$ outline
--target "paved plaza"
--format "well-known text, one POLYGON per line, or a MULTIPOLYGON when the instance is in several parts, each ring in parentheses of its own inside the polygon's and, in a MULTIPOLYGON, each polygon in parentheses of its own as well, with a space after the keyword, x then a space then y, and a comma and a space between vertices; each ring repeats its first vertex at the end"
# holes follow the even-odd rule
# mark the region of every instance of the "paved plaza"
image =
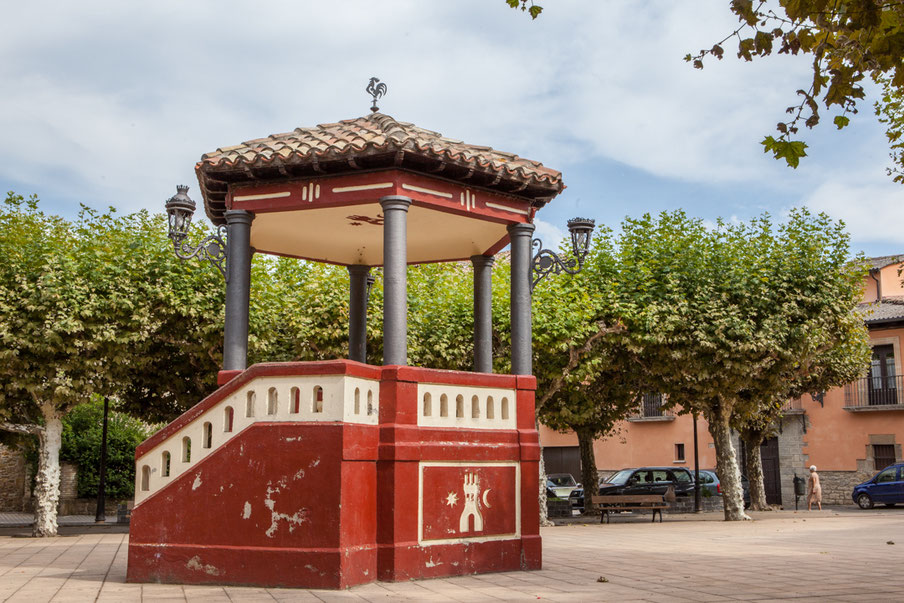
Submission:
POLYGON ((544 570, 536 572, 516 572, 402 583, 375 583, 343 591, 334 591, 142 584, 125 584, 128 533, 117 527, 64 527, 60 538, 36 539, 23 537, 27 529, 0 529, 0 601, 38 603, 45 601, 324 601, 540 601, 757 601, 787 599, 802 601, 904 601, 904 508, 871 510, 840 509, 809 513, 788 511, 755 514, 754 522, 725 523, 714 514, 668 517, 663 524, 649 522, 649 517, 617 518, 609 525, 578 523, 543 529, 544 570))

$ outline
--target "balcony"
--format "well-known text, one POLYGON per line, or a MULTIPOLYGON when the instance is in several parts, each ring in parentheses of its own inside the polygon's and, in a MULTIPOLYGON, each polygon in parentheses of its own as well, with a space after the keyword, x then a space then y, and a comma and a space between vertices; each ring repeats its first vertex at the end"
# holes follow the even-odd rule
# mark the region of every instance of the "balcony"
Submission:
POLYGON ((801 398, 795 398, 787 401, 782 407, 782 412, 784 416, 793 415, 800 415, 805 414, 805 410, 803 406, 801 398))
POLYGON ((675 421, 675 415, 673 411, 662 408, 664 401, 664 395, 656 393, 643 394, 638 402, 637 410, 626 419, 631 422, 650 422, 675 421))
POLYGON ((853 412, 867 412, 904 410, 904 375, 882 377, 868 377, 854 382, 845 386, 844 391, 844 409, 853 412))

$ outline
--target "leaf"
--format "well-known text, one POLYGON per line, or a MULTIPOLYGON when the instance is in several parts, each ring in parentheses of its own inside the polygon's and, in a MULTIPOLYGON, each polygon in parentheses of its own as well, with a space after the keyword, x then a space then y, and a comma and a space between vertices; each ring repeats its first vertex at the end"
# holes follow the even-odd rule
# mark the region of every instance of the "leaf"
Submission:
POLYGON ((843 115, 839 115, 834 117, 833 123, 839 130, 845 127, 850 124, 850 119, 843 115))

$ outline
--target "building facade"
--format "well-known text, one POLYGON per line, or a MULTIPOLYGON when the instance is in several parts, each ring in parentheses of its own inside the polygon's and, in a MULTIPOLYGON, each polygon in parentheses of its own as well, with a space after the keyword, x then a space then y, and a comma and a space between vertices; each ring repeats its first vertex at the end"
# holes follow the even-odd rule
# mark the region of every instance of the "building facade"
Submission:
MULTIPOLYGON (((869 331, 873 352, 869 373, 863 378, 815 397, 809 395, 788 402, 777 436, 764 443, 761 449, 768 502, 788 508, 795 504, 793 476, 805 476, 810 465, 818 466, 825 504, 852 504, 852 488, 886 466, 901 460, 904 435, 904 374, 901 361, 901 343, 904 336, 904 286, 899 272, 904 256, 886 256, 869 259, 870 269, 864 283, 863 300, 859 307, 869 331)), ((694 467, 693 418, 661 409, 661 397, 649 394, 640 401, 635 415, 620 423, 613 435, 594 444, 597 466, 603 475, 628 467, 672 465, 694 467)), ((547 473, 566 472, 579 476, 581 468, 577 437, 574 433, 561 434, 541 425, 540 436, 547 473)), ((699 465, 701 469, 713 469, 716 463, 714 445, 703 418, 697 421, 699 465)), ((741 457, 746 453, 735 442, 741 457)))

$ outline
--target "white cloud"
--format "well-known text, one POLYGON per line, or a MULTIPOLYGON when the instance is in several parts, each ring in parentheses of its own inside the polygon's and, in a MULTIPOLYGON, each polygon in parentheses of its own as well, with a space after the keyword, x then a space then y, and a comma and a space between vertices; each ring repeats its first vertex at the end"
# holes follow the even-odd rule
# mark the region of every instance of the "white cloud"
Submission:
POLYGON ((540 219, 535 219, 534 223, 536 228, 533 237, 542 240, 544 248, 556 250, 559 246, 560 242, 569 235, 564 230, 555 225, 540 219))
POLYGON ((890 181, 877 183, 868 178, 855 174, 849 174, 831 178, 817 188, 803 201, 812 210, 826 213, 834 218, 843 220, 853 239, 858 242, 894 244, 897 249, 904 250, 904 193, 901 186, 890 181))

